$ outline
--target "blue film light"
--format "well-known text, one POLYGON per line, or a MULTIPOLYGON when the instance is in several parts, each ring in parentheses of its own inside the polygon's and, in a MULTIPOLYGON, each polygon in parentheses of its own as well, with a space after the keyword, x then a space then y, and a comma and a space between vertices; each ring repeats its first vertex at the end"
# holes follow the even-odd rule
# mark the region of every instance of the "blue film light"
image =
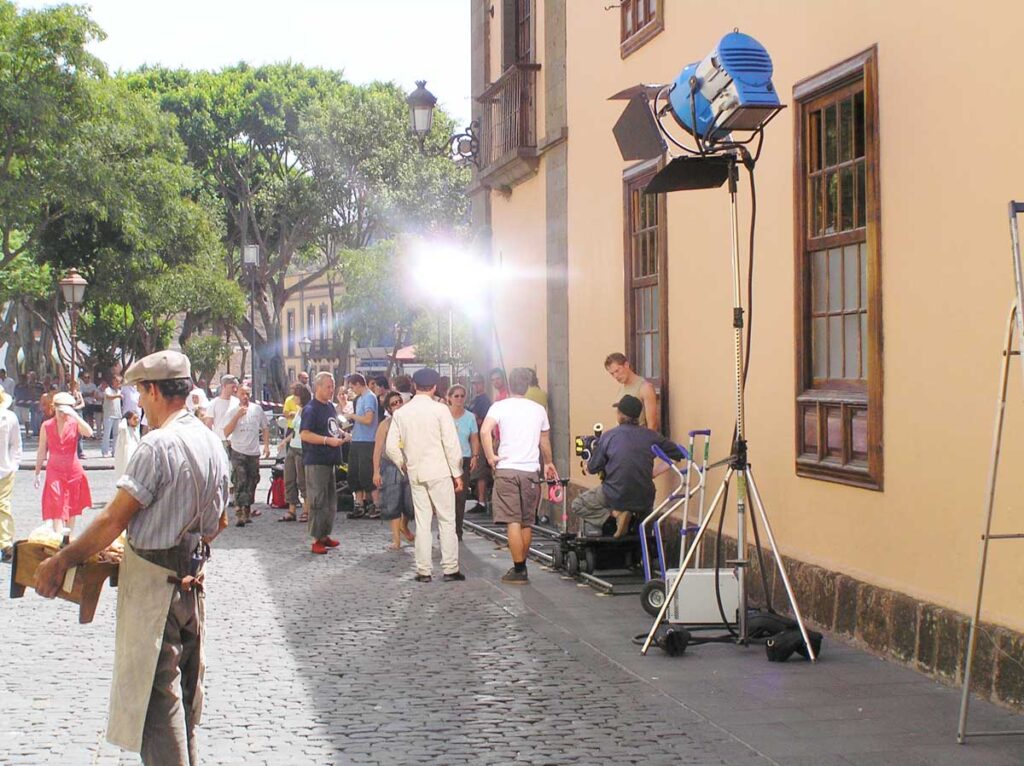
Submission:
POLYGON ((781 109, 780 101, 771 81, 773 66, 767 50, 756 40, 748 35, 735 31, 724 36, 703 60, 686 65, 676 80, 668 97, 672 114, 679 125, 692 134, 706 140, 721 140, 733 131, 756 131, 781 109))

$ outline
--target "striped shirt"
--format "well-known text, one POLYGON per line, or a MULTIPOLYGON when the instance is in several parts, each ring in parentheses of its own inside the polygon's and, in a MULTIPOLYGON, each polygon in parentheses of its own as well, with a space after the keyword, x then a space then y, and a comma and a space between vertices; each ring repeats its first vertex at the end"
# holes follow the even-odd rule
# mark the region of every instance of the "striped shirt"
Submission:
POLYGON ((229 467, 225 450, 216 436, 195 417, 182 409, 159 428, 148 432, 142 439, 117 486, 132 495, 143 506, 132 518, 128 526, 128 541, 136 548, 149 550, 170 548, 175 545, 179 535, 196 511, 196 483, 199 490, 198 506, 201 510, 198 527, 199 534, 212 535, 217 532, 219 518, 227 503, 229 467), (195 481, 186 449, 186 443, 200 472, 195 481))

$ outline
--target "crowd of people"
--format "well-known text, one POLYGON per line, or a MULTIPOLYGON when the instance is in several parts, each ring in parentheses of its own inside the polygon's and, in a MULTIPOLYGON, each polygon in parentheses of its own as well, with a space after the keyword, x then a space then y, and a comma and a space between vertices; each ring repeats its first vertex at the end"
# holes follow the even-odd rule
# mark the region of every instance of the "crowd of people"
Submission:
MULTIPOLYGON (((147 420, 151 427, 118 477, 114 496, 81 535, 41 563, 36 572, 36 591, 48 599, 56 596, 69 571, 127 534, 120 571, 113 677, 107 741, 143 755, 143 762, 195 763, 199 754, 193 728, 199 724, 203 692, 205 617, 203 593, 210 544, 228 524, 229 495, 234 495, 235 525, 243 528, 260 514, 254 499, 261 458, 272 454, 270 421, 245 382, 224 375, 215 396, 193 384, 189 359, 178 351, 161 351, 141 359, 126 371, 124 384, 116 374, 102 390, 121 391, 117 409, 108 404, 102 422, 120 415, 125 424, 147 420), (128 386, 136 389, 138 398, 123 397, 128 386)), ((492 370, 493 402, 481 375, 453 385, 435 370, 426 368, 391 379, 349 375, 339 387, 329 371, 298 380, 283 407, 284 433, 276 447, 285 464, 287 511, 280 521, 306 520, 311 554, 322 556, 341 544, 333 537, 340 466, 347 465, 347 479, 355 497, 351 517, 387 520, 392 550, 415 543, 415 582, 432 581, 432 523, 437 519, 444 581, 462 581, 459 539, 468 496, 476 491, 476 510, 491 510, 496 521, 507 525, 512 566, 501 579, 513 585, 529 582, 526 561, 544 479, 556 480, 546 402, 532 369, 492 370)), ((658 417, 645 406, 650 384, 636 381, 627 361, 610 357, 606 367, 622 388, 616 405, 621 425, 604 436, 589 467, 604 472, 603 492, 590 495, 585 504, 588 516, 634 510, 631 501, 638 488, 645 497, 635 510, 643 511, 653 498, 650 444, 674 447, 638 421, 658 417)), ((46 464, 43 516, 64 527, 92 501, 77 453, 78 442, 95 434, 82 405, 81 386, 51 396, 52 415, 41 420, 36 482, 46 464)), ((10 534, 10 492, 21 455, 21 425, 10 408, 16 399, 0 386, 0 534, 10 534)), ((123 439, 119 426, 105 431, 112 446, 123 439)))

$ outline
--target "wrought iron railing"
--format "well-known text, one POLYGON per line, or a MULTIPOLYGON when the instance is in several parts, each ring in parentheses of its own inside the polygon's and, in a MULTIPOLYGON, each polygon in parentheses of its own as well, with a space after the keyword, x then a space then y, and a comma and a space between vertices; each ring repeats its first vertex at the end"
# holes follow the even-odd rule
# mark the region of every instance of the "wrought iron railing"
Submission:
POLYGON ((481 154, 480 166, 484 169, 500 162, 508 155, 520 149, 536 147, 536 74, 541 65, 532 63, 520 63, 511 66, 481 94, 478 100, 482 105, 481 154))

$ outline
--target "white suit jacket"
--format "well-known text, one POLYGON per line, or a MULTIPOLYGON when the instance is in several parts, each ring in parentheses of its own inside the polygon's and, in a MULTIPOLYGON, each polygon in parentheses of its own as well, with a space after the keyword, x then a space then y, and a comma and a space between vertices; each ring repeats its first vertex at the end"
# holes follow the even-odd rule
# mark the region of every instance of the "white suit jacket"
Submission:
POLYGON ((389 459, 399 467, 403 467, 411 482, 424 483, 446 477, 458 477, 462 475, 462 451, 454 421, 447 406, 435 401, 428 394, 418 394, 393 415, 386 442, 386 453, 389 459))

